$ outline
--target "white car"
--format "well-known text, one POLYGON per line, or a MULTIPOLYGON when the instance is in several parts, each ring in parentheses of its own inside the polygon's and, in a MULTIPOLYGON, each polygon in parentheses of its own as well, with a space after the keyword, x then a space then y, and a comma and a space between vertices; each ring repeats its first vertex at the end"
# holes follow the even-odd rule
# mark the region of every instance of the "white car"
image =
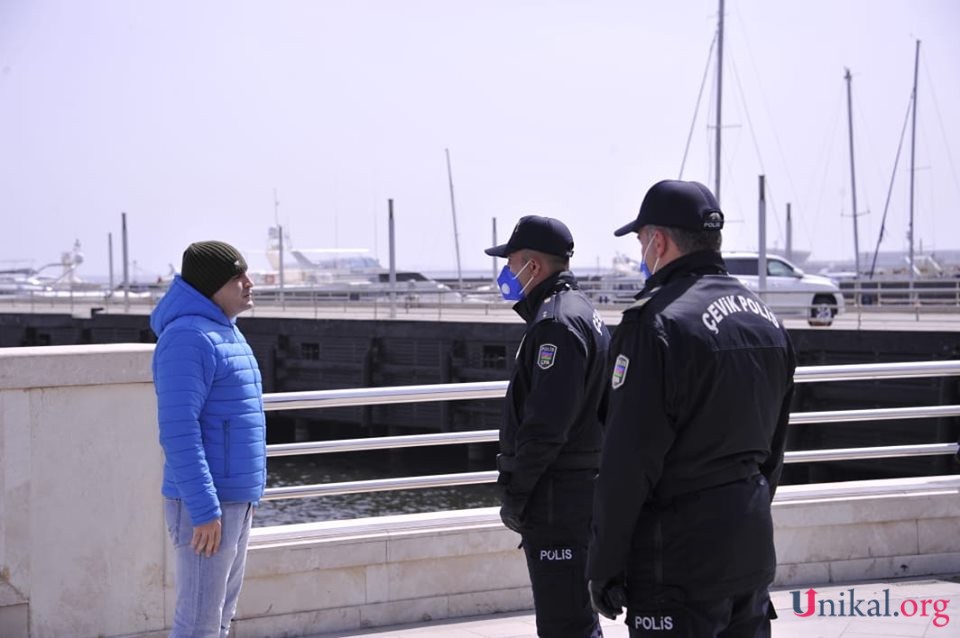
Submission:
POLYGON ((722 256, 729 272, 752 290, 758 293, 778 316, 805 316, 811 326, 830 325, 836 315, 844 310, 843 295, 835 282, 825 277, 805 274, 802 270, 778 255, 767 254, 767 274, 765 291, 761 294, 759 287, 758 252, 724 252, 722 256))

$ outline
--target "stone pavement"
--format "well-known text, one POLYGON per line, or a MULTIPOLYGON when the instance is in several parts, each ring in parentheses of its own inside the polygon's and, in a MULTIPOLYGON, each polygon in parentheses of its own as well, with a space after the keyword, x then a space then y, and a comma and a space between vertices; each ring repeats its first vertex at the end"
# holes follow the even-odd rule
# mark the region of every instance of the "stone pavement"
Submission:
MULTIPOLYGON (((898 579, 838 585, 778 589, 770 592, 780 618, 772 624, 774 638, 874 638, 916 637, 943 638, 960 636, 960 576, 940 576, 912 579, 898 579), (794 598, 798 599, 801 613, 806 613, 811 596, 815 602, 811 615, 800 617, 794 611, 794 598)), ((313 638, 351 637, 382 638, 530 638, 536 635, 533 613, 508 613, 456 620, 441 620, 401 626, 332 634, 318 634, 313 638)), ((626 638, 628 634, 622 617, 616 621, 603 620, 604 638, 626 638)))

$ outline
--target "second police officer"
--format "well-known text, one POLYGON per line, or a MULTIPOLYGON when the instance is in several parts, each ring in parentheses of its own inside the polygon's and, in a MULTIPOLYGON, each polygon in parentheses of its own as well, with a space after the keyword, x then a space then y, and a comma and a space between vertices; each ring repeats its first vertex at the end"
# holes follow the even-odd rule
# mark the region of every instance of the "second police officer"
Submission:
POLYGON ((770 506, 780 475, 796 361, 786 329, 761 300, 725 271, 720 251, 723 215, 710 191, 700 183, 665 179, 649 188, 636 219, 614 232, 618 236, 636 232, 650 274, 635 303, 625 311, 610 349, 611 362, 601 469, 597 484, 594 527, 589 556, 590 595, 597 611, 614 618, 626 604, 630 636, 738 637, 769 636, 773 613, 767 589, 776 567, 770 506))
POLYGON ((601 426, 597 412, 609 375, 605 366, 610 337, 608 330, 568 268, 575 244, 569 229, 557 219, 531 215, 520 218, 507 243, 487 249, 486 254, 508 259, 498 281, 505 299, 515 301, 514 309, 528 324, 519 346, 506 397, 503 421, 500 429, 499 482, 503 490, 501 516, 505 525, 521 535, 533 591, 538 635, 542 638, 597 638, 602 636, 597 614, 591 609, 585 573, 586 551, 589 539, 594 481, 597 473, 601 443, 601 426))

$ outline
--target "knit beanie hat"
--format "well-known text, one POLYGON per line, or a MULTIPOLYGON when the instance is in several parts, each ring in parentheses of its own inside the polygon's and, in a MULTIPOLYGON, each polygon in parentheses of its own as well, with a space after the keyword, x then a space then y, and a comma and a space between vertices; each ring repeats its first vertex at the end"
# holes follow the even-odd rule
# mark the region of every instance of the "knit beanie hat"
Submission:
POLYGON ((247 271, 247 263, 239 251, 227 243, 219 241, 203 241, 193 243, 184 250, 181 271, 181 276, 183 280, 204 295, 210 298, 226 283, 235 276, 242 274, 247 271))

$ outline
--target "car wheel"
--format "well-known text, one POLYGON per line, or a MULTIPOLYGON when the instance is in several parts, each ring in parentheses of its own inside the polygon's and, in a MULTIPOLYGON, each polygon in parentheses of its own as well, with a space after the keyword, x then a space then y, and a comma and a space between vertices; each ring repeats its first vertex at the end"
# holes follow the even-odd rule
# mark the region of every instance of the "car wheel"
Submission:
POLYGON ((837 313, 837 307, 835 299, 831 296, 827 295, 817 295, 813 298, 808 321, 809 325, 814 326, 827 326, 831 325, 834 317, 837 313))

